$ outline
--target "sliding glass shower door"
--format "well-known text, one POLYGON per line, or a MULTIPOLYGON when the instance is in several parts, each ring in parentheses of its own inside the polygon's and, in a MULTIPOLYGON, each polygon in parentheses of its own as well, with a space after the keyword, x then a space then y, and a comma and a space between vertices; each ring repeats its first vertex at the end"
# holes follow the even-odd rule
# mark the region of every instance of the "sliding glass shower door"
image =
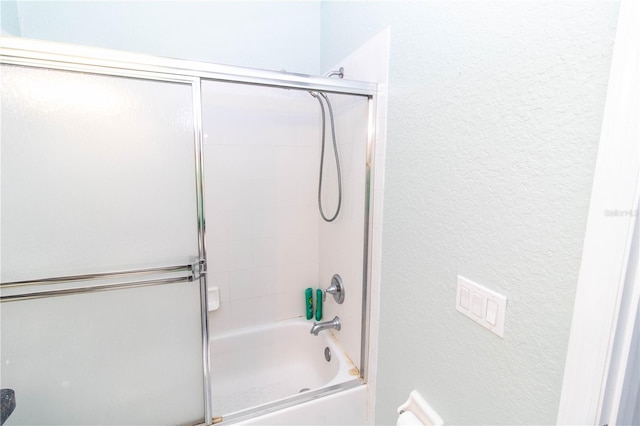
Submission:
POLYGON ((272 409, 273 405, 291 403, 292 399, 317 396, 332 386, 342 386, 359 378, 362 365, 363 303, 366 257, 364 246, 367 214, 367 158, 369 99, 365 96, 325 93, 327 99, 320 108, 317 92, 204 80, 202 86, 203 148, 206 166, 207 236, 209 285, 220 294, 220 304, 209 312, 210 323, 213 409, 217 415, 234 420, 272 409), (348 291, 342 304, 329 297, 322 304, 316 290, 328 288, 334 274, 340 274, 348 291), (315 321, 331 321, 335 316, 341 321, 340 330, 328 329, 315 336, 309 332, 315 321), (313 288, 316 310, 312 320, 305 317, 305 290, 313 288), (324 215, 335 219, 326 223, 319 210, 320 200, 324 215), (339 344, 340 350, 330 348, 332 340, 339 344), (346 361, 339 365, 341 353, 346 361))
POLYGON ((184 424, 204 421, 204 399, 201 307, 199 226, 193 92, 192 84, 11 65, 1 65, 1 279, 1 387, 15 390, 16 408, 5 424, 184 424))

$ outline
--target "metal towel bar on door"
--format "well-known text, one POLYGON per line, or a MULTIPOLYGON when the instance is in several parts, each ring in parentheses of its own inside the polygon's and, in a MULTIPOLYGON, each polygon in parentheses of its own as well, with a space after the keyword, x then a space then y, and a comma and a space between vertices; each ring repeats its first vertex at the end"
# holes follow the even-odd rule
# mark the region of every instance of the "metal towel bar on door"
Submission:
POLYGON ((0 283, 0 289, 8 288, 47 285, 85 281, 100 280, 133 276, 156 275, 161 274, 187 272, 187 275, 168 278, 157 278, 146 280, 137 280, 107 284, 68 288, 0 296, 0 302, 16 301, 84 293, 130 288, 134 288, 176 283, 197 281, 206 274, 205 261, 201 259, 191 264, 172 266, 90 274, 48 278, 0 283))

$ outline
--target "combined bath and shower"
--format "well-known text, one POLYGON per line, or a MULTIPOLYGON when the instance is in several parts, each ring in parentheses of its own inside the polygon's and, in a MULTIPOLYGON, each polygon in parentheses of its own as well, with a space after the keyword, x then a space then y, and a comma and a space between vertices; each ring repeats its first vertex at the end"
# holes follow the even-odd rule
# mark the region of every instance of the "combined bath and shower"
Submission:
MULTIPOLYGON (((331 103, 328 97, 325 93, 321 92, 310 91, 309 93, 319 101, 322 119, 321 146, 321 155, 319 171, 318 196, 318 206, 320 214, 324 221, 329 222, 333 222, 340 213, 342 201, 342 187, 341 170, 336 138, 334 117, 331 103), (330 118, 332 142, 337 173, 338 193, 338 204, 335 212, 330 218, 325 214, 322 203, 322 190, 324 162, 324 155, 326 142, 326 116, 324 103, 326 103, 330 118)), ((337 71, 330 71, 323 76, 326 77, 338 76, 344 78, 344 68, 342 67, 337 71)))

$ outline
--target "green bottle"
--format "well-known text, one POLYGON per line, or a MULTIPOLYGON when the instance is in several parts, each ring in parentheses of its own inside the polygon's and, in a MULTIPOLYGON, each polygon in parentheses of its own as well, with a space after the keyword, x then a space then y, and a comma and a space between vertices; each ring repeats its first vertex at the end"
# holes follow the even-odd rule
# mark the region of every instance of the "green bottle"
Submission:
POLYGON ((322 320, 323 312, 322 313, 323 303, 323 292, 321 289, 317 289, 316 292, 316 306, 315 319, 318 321, 322 320))
POLYGON ((313 292, 312 288, 307 288, 305 292, 306 300, 306 319, 309 320, 313 318, 313 292))

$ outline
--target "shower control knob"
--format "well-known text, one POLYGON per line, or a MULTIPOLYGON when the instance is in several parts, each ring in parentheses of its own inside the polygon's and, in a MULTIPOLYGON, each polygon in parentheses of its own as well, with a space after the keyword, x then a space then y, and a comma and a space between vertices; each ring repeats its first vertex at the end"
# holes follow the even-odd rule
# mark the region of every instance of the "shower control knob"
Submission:
POLYGON ((338 304, 342 304, 344 302, 345 294, 344 286, 340 275, 334 274, 331 280, 331 284, 325 291, 324 295, 323 300, 326 299, 326 293, 332 294, 334 299, 338 304))

